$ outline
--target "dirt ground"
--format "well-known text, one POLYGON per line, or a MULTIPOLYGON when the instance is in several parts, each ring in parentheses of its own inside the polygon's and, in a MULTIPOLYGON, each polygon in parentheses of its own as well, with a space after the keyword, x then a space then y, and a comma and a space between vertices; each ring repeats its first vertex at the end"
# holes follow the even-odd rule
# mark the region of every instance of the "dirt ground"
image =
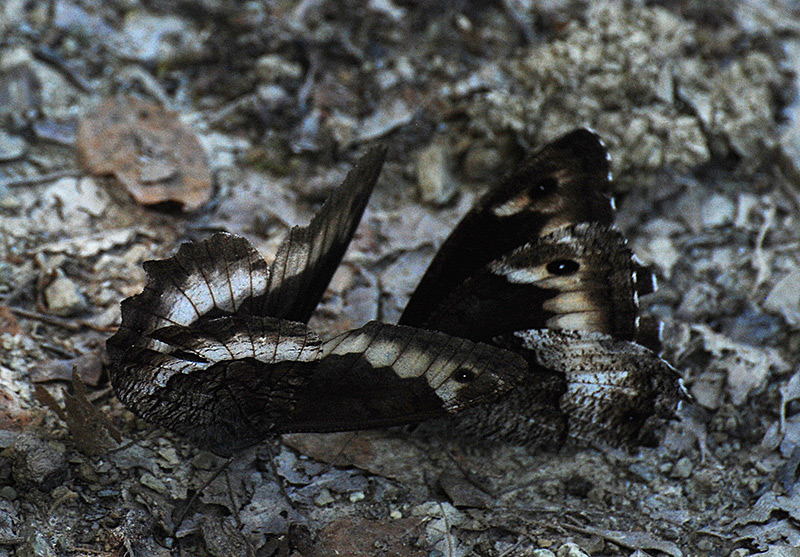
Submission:
POLYGON ((792 0, 581 2, 566 0, 393 0, 55 0, 51 2, 0 1, 0 556, 295 555, 501 556, 666 555, 799 555, 800 539, 800 373, 800 108, 796 97, 800 67, 800 9, 792 0), (665 322, 665 358, 680 370, 695 402, 684 406, 660 447, 632 452, 571 446, 539 454, 512 447, 448 441, 433 426, 347 434, 285 436, 239 454, 216 476, 225 461, 138 420, 115 399, 103 370, 104 343, 119 323, 119 301, 144 287, 143 261, 172 255, 180 243, 223 230, 245 235, 269 258, 290 225, 305 224, 367 145, 380 141, 389 147, 388 161, 357 235, 310 325, 332 335, 377 318, 394 323, 438 246, 479 193, 531 149, 581 125, 591 127, 605 140, 612 157, 620 228, 637 254, 658 276, 660 290, 642 300, 643 310, 665 322), (132 133, 137 151, 125 151, 132 133))

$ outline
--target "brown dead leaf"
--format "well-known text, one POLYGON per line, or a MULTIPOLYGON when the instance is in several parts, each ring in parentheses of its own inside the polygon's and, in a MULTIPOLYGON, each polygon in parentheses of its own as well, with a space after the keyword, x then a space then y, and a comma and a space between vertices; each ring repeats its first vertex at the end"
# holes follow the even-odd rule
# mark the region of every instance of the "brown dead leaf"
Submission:
POLYGON ((324 528, 319 535, 319 555, 337 555, 345 557, 354 557, 375 554, 379 548, 381 554, 403 557, 421 557, 429 553, 423 549, 412 545, 422 534, 424 518, 416 517, 382 521, 376 520, 347 518, 333 522, 324 528))
POLYGON ((77 371, 73 371, 72 380, 73 388, 75 392, 74 397, 64 392, 64 407, 63 409, 47 390, 39 385, 34 386, 37 400, 52 409, 66 423, 73 440, 80 451, 90 456, 97 456, 116 446, 122 439, 120 432, 115 428, 106 415, 97 408, 87 399, 85 386, 78 375, 77 371))
POLYGON ((317 460, 339 466, 354 466, 380 476, 401 481, 407 484, 425 485, 424 471, 420 463, 426 461, 426 456, 422 450, 411 443, 398 438, 391 437, 380 431, 364 431, 355 433, 307 434, 293 434, 281 436, 283 443, 292 448, 317 460))
POLYGON ((76 136, 76 145, 83 167, 96 175, 114 175, 140 204, 149 205, 167 202, 180 203, 185 211, 195 210, 211 198, 212 190, 212 179, 205 153, 193 132, 181 122, 176 113, 132 96, 109 98, 94 111, 81 119, 76 136))
POLYGON ((15 336, 22 333, 22 329, 12 311, 7 306, 0 306, 0 335, 5 334, 15 336))
POLYGON ((102 376, 102 351, 94 351, 66 360, 47 360, 42 362, 31 371, 31 380, 36 383, 60 380, 64 381, 71 380, 73 372, 77 372, 82 382, 94 386, 98 385, 102 376))

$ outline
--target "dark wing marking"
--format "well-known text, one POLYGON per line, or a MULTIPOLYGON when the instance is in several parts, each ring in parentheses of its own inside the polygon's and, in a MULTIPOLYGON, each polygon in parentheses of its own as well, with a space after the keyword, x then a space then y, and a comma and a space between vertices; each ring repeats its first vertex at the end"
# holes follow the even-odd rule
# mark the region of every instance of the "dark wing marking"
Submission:
POLYGON ((320 300, 343 256, 360 221, 383 164, 386 152, 385 147, 376 147, 369 150, 348 175, 341 186, 334 191, 319 212, 307 227, 294 227, 281 245, 271 266, 269 292, 253 311, 259 315, 267 315, 306 323, 320 300))
POLYGON ((566 225, 592 221, 610 225, 614 206, 610 196, 609 164, 607 151, 598 136, 585 129, 574 131, 547 145, 527 159, 508 177, 484 195, 464 218, 443 244, 407 305, 399 323, 412 326, 422 326, 429 315, 452 290, 488 264, 524 244, 566 225))
POLYGON ((428 328, 477 341, 488 341, 495 337, 526 329, 569 329, 602 332, 624 340, 637 339, 639 321, 638 293, 652 288, 652 275, 643 271, 619 232, 597 223, 584 223, 560 229, 516 249, 506 256, 491 263, 452 291, 422 325, 428 328))
POLYGON ((526 365, 523 358, 494 347, 453 338, 439 333, 374 323, 323 343, 303 324, 270 318, 234 316, 205 321, 191 327, 171 326, 152 332, 161 350, 134 346, 112 358, 112 383, 119 398, 142 418, 182 435, 200 446, 225 456, 262 440, 270 434, 293 431, 331 431, 352 430, 414 422, 448 413, 497 397, 522 381, 526 365))

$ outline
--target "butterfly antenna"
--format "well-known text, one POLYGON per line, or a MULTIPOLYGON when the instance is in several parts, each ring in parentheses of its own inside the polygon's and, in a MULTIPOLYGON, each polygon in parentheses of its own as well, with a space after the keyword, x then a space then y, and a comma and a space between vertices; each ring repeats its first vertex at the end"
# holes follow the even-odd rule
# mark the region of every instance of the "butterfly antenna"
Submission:
MULTIPOLYGON (((172 534, 174 537, 180 527, 180 526, 187 516, 189 509, 193 507, 200 495, 222 472, 226 470, 235 457, 231 457, 213 473, 192 496, 180 513, 173 528, 172 534)), ((238 510, 236 513, 238 524, 238 510)), ((229 489, 230 487, 230 483, 228 483, 229 489)))

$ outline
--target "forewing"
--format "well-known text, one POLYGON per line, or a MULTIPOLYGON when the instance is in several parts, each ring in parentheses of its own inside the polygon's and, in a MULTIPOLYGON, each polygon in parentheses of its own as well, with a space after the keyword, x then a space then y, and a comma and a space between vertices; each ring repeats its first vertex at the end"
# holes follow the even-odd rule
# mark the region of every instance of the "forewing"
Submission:
POLYGON ((487 265, 523 245, 564 226, 589 221, 610 225, 613 217, 613 203, 610 196, 609 164, 607 152, 597 134, 580 128, 547 145, 522 163, 514 172, 484 195, 475 206, 462 220, 441 247, 408 303, 400 321, 403 325, 422 326, 450 292, 487 265))
POLYGON ((308 226, 292 228, 289 234, 280 247, 270 269, 270 282, 267 296, 260 300, 254 312, 259 315, 272 316, 306 323, 318 304, 345 252, 360 221, 383 164, 386 148, 376 147, 368 151, 346 178, 342 185, 334 191, 308 226))
POLYGON ((424 327, 479 341, 488 341, 498 336, 529 329, 571 329, 606 333, 620 339, 632 340, 638 338, 639 328, 638 294, 651 292, 653 288, 653 275, 637 263, 625 240, 618 231, 597 223, 584 223, 560 229, 516 249, 509 254, 491 263, 452 291, 424 323, 424 327))

